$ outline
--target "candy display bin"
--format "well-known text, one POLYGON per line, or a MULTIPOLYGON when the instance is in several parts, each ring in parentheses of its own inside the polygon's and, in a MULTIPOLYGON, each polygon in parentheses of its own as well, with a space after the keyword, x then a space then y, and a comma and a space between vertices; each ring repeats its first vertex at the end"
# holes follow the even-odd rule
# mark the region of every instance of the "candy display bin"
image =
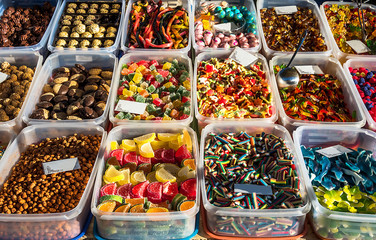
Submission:
MULTIPOLYGON (((89 202, 91 197, 94 180, 99 163, 98 162, 101 158, 103 154, 102 146, 99 150, 94 166, 85 190, 77 206, 73 209, 69 211, 60 213, 38 214, 0 214, 0 238, 5 240, 10 239, 70 239, 75 237, 81 233, 84 227, 87 218, 90 212, 90 206, 89 202)), ((73 135, 74 133, 98 135, 102 135, 102 144, 106 137, 106 132, 100 126, 89 126, 80 124, 65 126, 58 124, 46 124, 48 125, 30 126, 24 129, 17 137, 8 148, 0 162, 0 186, 4 183, 8 177, 13 167, 19 159, 21 153, 25 151, 30 144, 36 143, 46 138, 52 138, 73 135)))
POLYGON ((286 0, 282 1, 276 0, 258 0, 257 3, 257 16, 258 14, 257 20, 259 33, 263 46, 263 52, 267 59, 271 59, 273 56, 280 55, 291 54, 294 52, 285 52, 277 51, 270 49, 266 42, 262 25, 260 10, 264 8, 269 8, 286 6, 290 6, 307 7, 312 10, 314 14, 318 21, 320 27, 320 31, 326 42, 327 50, 322 52, 304 52, 310 54, 321 54, 324 56, 330 56, 332 52, 332 47, 331 47, 329 35, 331 34, 329 29, 327 29, 322 18, 319 8, 317 4, 314 0, 286 0))
POLYGON ((344 70, 347 78, 350 83, 350 87, 351 87, 355 94, 355 97, 360 104, 366 119, 367 125, 368 128, 375 131, 376 129, 376 123, 374 119, 372 118, 361 97, 352 79, 352 76, 349 70, 349 67, 356 68, 358 68, 363 67, 368 69, 371 71, 376 71, 376 58, 372 58, 370 57, 366 58, 350 57, 348 59, 343 65, 344 70))
POLYGON ((117 71, 114 74, 114 88, 112 89, 110 107, 109 115, 109 119, 114 126, 122 125, 127 124, 140 124, 161 123, 165 124, 176 123, 185 125, 189 125, 193 119, 193 89, 192 85, 193 83, 193 79, 191 59, 187 55, 179 53, 174 52, 166 53, 161 50, 157 51, 145 53, 143 52, 130 52, 126 54, 120 59, 117 71), (122 120, 115 117, 115 112, 117 93, 120 83, 121 74, 122 66, 132 61, 136 62, 138 61, 145 60, 152 61, 150 60, 164 61, 168 61, 170 62, 175 59, 184 64, 188 71, 191 81, 191 91, 190 96, 191 100, 190 109, 190 114, 188 118, 180 120, 130 120, 124 119, 122 120))
POLYGON ((193 91, 193 97, 194 103, 195 115, 198 121, 198 126, 200 130, 208 124, 212 123, 225 122, 232 122, 241 123, 245 122, 249 123, 256 122, 263 122, 274 123, 278 119, 276 104, 277 92, 275 92, 276 87, 275 81, 271 80, 267 62, 265 58, 261 54, 257 53, 251 53, 259 59, 255 63, 261 63, 261 68, 266 74, 266 78, 270 86, 272 94, 271 113, 271 117, 267 118, 240 119, 236 119, 234 118, 230 119, 206 117, 201 115, 198 110, 197 93, 197 70, 200 62, 205 60, 209 60, 212 58, 219 58, 224 59, 229 57, 233 50, 214 50, 209 52, 204 52, 198 55, 195 60, 194 70, 193 91))
MULTIPOLYGON (((102 161, 96 179, 91 206, 91 210, 97 221, 98 232, 101 237, 108 239, 149 239, 180 239, 190 236, 195 230, 196 213, 198 213, 200 204, 199 180, 197 181, 196 190, 197 194, 195 206, 187 211, 182 211, 159 213, 131 213, 109 212, 100 211, 97 209, 99 197, 100 189, 102 185, 102 178, 105 166, 103 159, 102 161)), ((111 141, 120 141, 123 139, 129 139, 150 133, 180 133, 183 129, 187 130, 192 139, 193 147, 193 154, 197 166, 198 148, 196 134, 192 129, 179 124, 171 124, 167 125, 155 124, 151 124, 140 127, 135 127, 136 125, 119 126, 112 129, 108 136, 105 146, 104 160, 108 158, 111 147, 111 141)))
POLYGON ((107 123, 107 114, 109 109, 111 93, 111 90, 114 86, 113 81, 115 72, 117 65, 117 59, 114 55, 110 53, 78 52, 74 53, 65 51, 66 52, 61 52, 52 54, 47 58, 38 76, 36 83, 31 92, 29 100, 26 105, 25 110, 22 115, 22 119, 27 125, 31 125, 51 123, 59 123, 63 124, 78 123, 83 123, 95 125, 99 125, 105 127, 107 123), (80 64, 87 68, 97 67, 100 66, 104 69, 113 71, 113 76, 107 100, 105 109, 102 115, 94 119, 72 120, 49 120, 31 119, 30 116, 36 107, 36 104, 40 102, 40 97, 43 91, 44 85, 48 83, 56 68, 65 66, 73 68, 74 64, 80 64))
POLYGON ((341 144, 347 147, 358 147, 372 151, 374 159, 376 155, 376 134, 369 130, 337 126, 335 128, 331 126, 304 126, 298 128, 293 134, 299 165, 303 174, 303 179, 307 187, 308 197, 312 205, 312 210, 309 216, 314 230, 320 237, 327 239, 374 239, 376 232, 376 219, 374 214, 366 214, 332 211, 322 206, 319 202, 314 192, 304 161, 300 146, 303 145, 307 147, 316 147, 320 146, 324 147, 341 144))
POLYGON ((27 106, 34 87, 38 84, 37 77, 42 67, 43 57, 39 53, 31 52, 16 51, 8 52, 10 51, 5 51, 0 53, 0 63, 4 62, 8 62, 13 65, 20 66, 25 65, 31 68, 35 68, 33 79, 29 88, 29 90, 22 105, 21 109, 17 117, 11 120, 4 122, 0 122, 0 126, 6 127, 13 130, 16 134, 23 128, 22 115, 27 109, 27 106))
POLYGON ((298 177, 302 178, 302 173, 298 165, 295 148, 289 133, 284 127, 275 124, 261 123, 248 123, 240 122, 236 124, 228 122, 222 123, 210 124, 204 128, 201 135, 200 150, 199 173, 203 206, 206 211, 207 227, 213 234, 218 235, 237 237, 261 237, 265 238, 272 237, 291 237, 299 234, 303 231, 306 215, 310 209, 310 203, 307 197, 305 182, 300 181, 300 191, 304 203, 304 207, 285 209, 242 209, 218 207, 208 202, 205 184, 204 167, 204 157, 205 141, 209 133, 214 132, 214 134, 236 132, 245 131, 250 135, 261 133, 263 132, 272 134, 283 139, 294 156, 294 163, 297 168, 298 177), (248 235, 244 230, 240 229, 238 233, 227 231, 225 230, 221 231, 220 226, 227 228, 232 228, 233 224, 240 224, 245 222, 252 223, 252 229, 248 229, 248 231, 254 230, 258 233, 255 235, 248 235), (285 230, 280 230, 275 225, 281 222, 288 222, 290 227, 285 230))
MULTIPOLYGON (((341 6, 345 5, 349 5, 357 8, 357 4, 354 2, 344 1, 346 2, 340 1, 326 1, 320 6, 320 10, 322 15, 324 24, 325 24, 325 28, 328 29, 329 33, 328 37, 331 43, 331 45, 333 49, 333 54, 336 58, 342 62, 344 62, 349 58, 356 58, 354 57, 362 58, 366 58, 370 56, 371 55, 366 55, 350 54, 342 52, 339 48, 337 42, 336 42, 331 30, 330 26, 325 13, 325 5, 330 4, 328 5, 337 4, 341 6)), ((370 9, 374 12, 376 12, 376 5, 369 4, 363 3, 362 6, 363 9, 369 8, 370 9)))
MULTIPOLYGON (((273 90, 277 93, 276 97, 277 105, 279 112, 279 118, 284 126, 291 132, 299 126, 312 125, 316 124, 323 125, 334 126, 355 127, 360 128, 364 126, 366 121, 361 106, 363 103, 358 101, 354 94, 356 94, 352 88, 338 60, 334 58, 320 55, 318 54, 298 54, 294 60, 291 66, 306 65, 318 65, 325 74, 331 74, 337 77, 337 78, 341 83, 345 103, 351 113, 356 112, 356 121, 352 122, 334 122, 312 121, 297 120, 288 116, 284 110, 279 92, 276 84, 271 85, 277 89, 273 90)), ((272 81, 276 83, 276 77, 273 70, 275 65, 287 64, 292 56, 286 55, 288 56, 276 56, 271 59, 269 63, 272 81)))

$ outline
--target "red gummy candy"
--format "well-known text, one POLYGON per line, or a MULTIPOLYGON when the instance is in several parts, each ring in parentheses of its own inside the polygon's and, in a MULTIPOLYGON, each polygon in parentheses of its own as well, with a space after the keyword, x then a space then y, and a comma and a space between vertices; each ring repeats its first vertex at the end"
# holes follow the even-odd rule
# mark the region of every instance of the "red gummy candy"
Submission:
POLYGON ((162 197, 163 201, 167 200, 172 201, 172 200, 178 192, 178 186, 176 182, 172 183, 168 181, 163 184, 163 193, 162 197))
POLYGON ((158 66, 159 64, 157 60, 151 60, 150 63, 150 65, 153 65, 158 66))
POLYGON ((162 202, 162 193, 163 183, 159 182, 154 182, 150 184, 149 184, 146 190, 146 192, 148 200, 154 203, 158 203, 162 202))
POLYGON ((149 184, 149 181, 145 181, 143 182, 138 184, 133 187, 131 191, 130 196, 132 198, 141 198, 146 197, 146 190, 149 184))
POLYGON ((180 164, 182 160, 187 159, 193 158, 192 157, 192 156, 190 152, 187 148, 185 144, 183 145, 176 151, 175 156, 175 160, 177 160, 179 164, 180 164))
POLYGON ((123 93, 123 91, 125 87, 124 86, 120 86, 118 89, 117 94, 121 96, 123 93))
POLYGON ((123 160, 121 164, 121 166, 124 166, 125 164, 133 162, 137 164, 135 165, 138 165, 138 157, 136 152, 129 152, 124 155, 123 160))
POLYGON ((162 75, 163 78, 165 78, 169 75, 169 71, 165 70, 158 70, 157 72, 161 75, 162 75))
POLYGON ((116 149, 114 150, 110 153, 111 158, 112 157, 115 157, 119 162, 121 165, 122 157, 123 159, 124 149, 116 149))
POLYGON ((138 165, 145 163, 149 163, 150 165, 151 161, 151 158, 147 158, 142 156, 138 156, 138 165))
POLYGON ((117 189, 116 194, 117 195, 121 196, 126 199, 129 198, 130 198, 130 194, 132 189, 132 184, 130 183, 126 184, 125 184, 121 186, 117 189))
POLYGON ((116 183, 109 183, 111 184, 107 184, 103 186, 100 190, 100 197, 107 195, 113 195, 115 194, 117 189, 116 188, 116 183))
POLYGON ((165 150, 167 149, 165 149, 162 153, 162 162, 167 163, 175 163, 175 159, 174 154, 175 156, 175 151, 172 149, 165 150))
POLYGON ((189 199, 187 200, 195 200, 196 198, 196 180, 194 177, 183 182, 180 187, 180 193, 184 195, 189 199))

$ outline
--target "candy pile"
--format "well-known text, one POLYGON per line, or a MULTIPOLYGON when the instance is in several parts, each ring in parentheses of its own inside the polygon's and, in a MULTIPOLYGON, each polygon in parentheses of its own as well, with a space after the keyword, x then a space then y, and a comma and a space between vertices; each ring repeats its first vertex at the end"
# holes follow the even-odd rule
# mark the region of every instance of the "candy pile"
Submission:
POLYGON ((344 153, 341 155, 330 159, 317 151, 323 148, 319 147, 312 148, 301 146, 302 153, 317 197, 321 205, 331 210, 336 211, 357 213, 376 214, 376 186, 373 180, 375 173, 376 162, 371 151, 359 148, 348 153, 344 153))
MULTIPOLYGON (((220 134, 210 133, 205 141, 205 158, 204 162, 206 194, 209 202, 218 207, 225 207, 245 209, 282 209, 302 207, 304 204, 299 190, 300 186, 300 181, 293 161, 293 157, 290 151, 282 139, 272 134, 263 133, 252 136, 243 131, 236 133, 222 133, 220 134), (265 186, 271 188, 271 193, 263 194, 256 194, 255 190, 250 190, 246 193, 236 190, 237 185, 244 186, 265 186)), ((242 234, 250 236, 262 236, 269 233, 270 229, 285 231, 284 235, 290 235, 289 231, 297 228, 297 223, 290 219, 261 219, 261 221, 251 218, 246 218, 242 221, 234 221, 234 218, 229 218, 221 217, 217 219, 217 227, 216 232, 225 233, 242 234)))
MULTIPOLYGON (((351 115, 345 103, 340 81, 334 76, 327 74, 304 74, 300 76, 300 80, 294 91, 290 91, 286 88, 279 89, 283 106, 286 113, 291 118, 299 120, 312 121, 337 122, 351 122, 355 121, 355 110, 351 117, 351 115)), ((286 67, 284 64, 280 66, 274 66, 274 73, 276 74, 282 69, 286 67)))
POLYGON ((197 45, 201 48, 230 48, 238 46, 245 48, 251 48, 259 45, 259 41, 255 34, 257 33, 256 26, 256 19, 255 14, 250 12, 245 6, 238 7, 234 6, 229 7, 227 2, 223 1, 218 5, 211 3, 210 4, 204 3, 201 5, 201 9, 195 21, 195 40, 197 45), (236 29, 232 29, 222 30, 216 29, 216 24, 225 23, 229 22, 235 23, 236 29))
POLYGON ((198 103, 198 109, 200 114, 207 117, 224 118, 270 118, 272 113, 271 110, 272 94, 265 73, 260 68, 260 64, 251 65, 247 68, 230 59, 221 59, 213 58, 209 60, 200 62, 198 69, 197 97, 198 103))
POLYGON ((376 101, 376 89, 375 91, 376 83, 376 71, 371 71, 367 69, 362 67, 357 69, 354 69, 350 67, 349 70, 352 76, 352 78, 361 97, 363 101, 373 120, 376 121, 376 108, 374 108, 376 101))
POLYGON ((174 8, 168 7, 166 8, 162 7, 162 0, 156 3, 152 0, 147 0, 145 1, 138 1, 132 4, 132 9, 130 15, 128 30, 128 42, 127 44, 129 48, 148 48, 171 49, 180 49, 184 48, 188 45, 189 33, 189 19, 187 11, 180 6, 174 8))
POLYGON ((192 157, 192 142, 188 132, 185 129, 182 134, 161 133, 155 134, 156 133, 147 134, 133 139, 123 139, 119 146, 117 141, 111 142, 111 148, 110 157, 106 162, 106 168, 103 178, 104 185, 100 191, 100 203, 97 208, 102 211, 113 212, 147 213, 177 211, 185 211, 195 206, 196 192, 196 174, 195 161, 192 157))
POLYGON ((117 92, 117 98, 116 103, 120 100, 134 101, 142 103, 148 103, 145 111, 142 115, 126 112, 119 112, 115 111, 115 117, 119 119, 140 120, 173 120, 171 119, 182 120, 188 118, 190 114, 191 99, 190 98, 191 82, 188 70, 184 63, 179 63, 176 59, 170 62, 159 62, 155 60, 149 61, 144 60, 137 62, 131 62, 123 66, 121 73, 122 77, 120 81, 120 85, 117 92))
MULTIPOLYGON (((340 50, 345 53, 355 54, 355 51, 345 42, 352 40, 362 40, 362 33, 361 26, 359 22, 358 12, 358 8, 349 5, 327 4, 324 7, 326 16, 333 34, 335 40, 340 50)), ((364 16, 364 18, 365 30, 367 37, 365 44, 369 47, 371 51, 370 54, 376 54, 376 12, 367 7, 363 7, 360 12, 362 20, 364 16)))

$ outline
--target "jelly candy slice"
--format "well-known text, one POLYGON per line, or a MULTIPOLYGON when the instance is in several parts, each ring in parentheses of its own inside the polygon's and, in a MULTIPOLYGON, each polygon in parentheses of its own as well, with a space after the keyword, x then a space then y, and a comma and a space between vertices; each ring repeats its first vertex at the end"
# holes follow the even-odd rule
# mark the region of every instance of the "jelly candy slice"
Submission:
POLYGON ((153 203, 157 203, 162 202, 162 190, 163 184, 160 182, 155 182, 150 184, 149 184, 146 191, 147 192, 147 196, 148 200, 152 202, 153 203))
POLYGON ((149 208, 156 207, 161 207, 169 209, 169 202, 167 201, 162 201, 164 202, 156 203, 150 203, 149 208))
POLYGON ((175 156, 175 160, 180 164, 182 160, 187 159, 193 158, 192 157, 192 156, 190 152, 188 150, 186 146, 187 145, 183 145, 176 151, 175 156))
POLYGON ((175 141, 170 141, 169 144, 169 148, 170 148, 176 151, 177 150, 178 150, 181 145, 180 145, 178 140, 173 140, 175 141))
POLYGON ((104 176, 103 176, 107 181, 111 182, 111 183, 120 181, 124 179, 124 175, 119 171, 112 165, 110 165, 110 166, 105 172, 104 176))
POLYGON ((169 150, 164 150, 162 153, 162 162, 167 163, 175 163, 175 151, 172 149, 167 149, 169 150))
POLYGON ((115 201, 119 203, 120 204, 124 203, 123 202, 123 198, 121 196, 115 195, 104 195, 106 196, 102 196, 100 199, 100 201, 101 203, 105 201, 115 201))
POLYGON ((125 203, 127 204, 120 205, 120 206, 116 208, 114 212, 120 212, 124 213, 128 212, 131 206, 129 203, 125 203))
POLYGON ((100 190, 100 197, 107 195, 115 195, 115 194, 117 190, 117 188, 116 183, 109 183, 111 184, 107 184, 103 186, 100 190))
POLYGON ((172 163, 161 163, 163 164, 159 164, 156 168, 158 170, 159 168, 163 168, 171 174, 176 177, 178 173, 180 170, 180 168, 176 165, 172 163))
POLYGON ((180 193, 186 196, 187 196, 188 200, 195 200, 196 198, 196 178, 191 178, 193 179, 189 179, 183 182, 180 187, 180 193))
POLYGON ((118 195, 124 198, 130 198, 130 193, 132 188, 132 184, 130 183, 123 185, 118 188, 116 192, 116 195, 118 195))
POLYGON ((193 200, 187 200, 180 202, 178 206, 177 205, 177 210, 180 211, 185 211, 190 209, 194 207, 195 205, 195 201, 193 200))
POLYGON ((97 209, 101 211, 109 212, 113 212, 117 205, 117 202, 115 201, 108 201, 104 202, 98 205, 97 209))
POLYGON ((155 133, 152 133, 148 134, 135 138, 134 139, 135 142, 140 145, 147 143, 148 143, 152 142, 155 138, 156 137, 155 133))
POLYGON ((128 199, 124 199, 124 203, 128 203, 132 206, 139 204, 144 204, 145 202, 145 198, 130 198, 128 199))
POLYGON ((188 166, 185 166, 179 170, 177 174, 178 182, 182 182, 186 180, 187 179, 189 178, 187 176, 190 170, 188 166))
POLYGON ((123 157, 124 151, 123 149, 118 149, 111 151, 110 156, 112 157, 116 157, 117 160, 121 163, 123 157))
POLYGON ((120 147, 123 148, 129 152, 130 151, 136 151, 136 145, 134 140, 127 139, 123 139, 121 144, 120 147))
POLYGON ((185 128, 183 131, 183 144, 185 144, 189 152, 192 152, 192 141, 191 137, 189 133, 185 128))
POLYGON ((147 213, 151 213, 164 212, 168 212, 170 211, 166 208, 162 207, 151 207, 153 208, 149 208, 146 212, 147 213))
POLYGON ((159 150, 157 149, 167 148, 168 146, 168 142, 161 141, 159 140, 155 140, 151 142, 151 145, 154 151, 159 150))
POLYGON ((177 194, 176 194, 171 203, 172 207, 173 210, 177 210, 177 206, 182 202, 188 199, 187 198, 185 195, 179 193, 177 194))
POLYGON ((120 166, 121 168, 119 161, 115 158, 117 157, 111 157, 107 159, 106 164, 106 169, 111 165, 113 165, 116 169, 120 169, 120 166))
POLYGON ((176 177, 174 176, 165 169, 163 168, 159 168, 156 172, 156 178, 159 182, 163 182, 163 183, 168 181, 172 182, 176 182, 176 177))
POLYGON ((151 158, 146 158, 142 156, 139 156, 138 159, 138 164, 147 163, 151 164, 149 163, 151 163, 151 158))
POLYGON ((123 158, 121 165, 123 166, 128 163, 135 163, 137 167, 138 163, 138 157, 136 152, 128 152, 130 153, 126 153, 123 158))
POLYGON ((149 184, 148 180, 143 182, 138 184, 132 188, 131 195, 132 198, 142 198, 146 196, 146 189, 149 184))
POLYGON ((172 183, 168 181, 163 184, 162 199, 165 200, 172 201, 172 200, 177 193, 178 195, 178 186, 176 182, 174 183, 172 183))
POLYGON ((137 169, 139 171, 143 171, 146 175, 151 172, 151 163, 143 163, 139 165, 137 169))
POLYGON ((177 140, 177 138, 179 135, 180 134, 166 133, 158 133, 158 139, 162 141, 168 142, 169 141, 177 140))
POLYGON ((145 175, 143 171, 139 170, 141 171, 136 171, 131 174, 131 178, 130 180, 131 182, 134 186, 142 182, 146 181, 145 175))
POLYGON ((111 141, 110 144, 111 151, 115 150, 119 148, 118 142, 116 141, 111 141))
POLYGON ((155 162, 162 162, 163 158, 163 152, 167 150, 163 148, 161 149, 155 150, 154 154, 155 162))
POLYGON ((148 142, 149 143, 142 144, 139 148, 139 149, 141 156, 145 157, 146 158, 153 158, 154 156, 154 152, 153 148, 152 148, 150 143, 148 142))
POLYGON ((181 164, 182 167, 187 166, 191 169, 189 170, 195 170, 196 168, 195 164, 195 160, 193 159, 184 159, 181 164))
POLYGON ((132 206, 129 211, 129 212, 134 213, 145 213, 144 204, 137 204, 133 206, 132 206))
POLYGON ((121 187, 122 185, 130 183, 130 169, 128 168, 124 169, 120 169, 120 172, 124 175, 124 179, 117 182, 121 187))
POLYGON ((157 182, 158 180, 157 181, 155 174, 156 176, 156 171, 151 171, 153 172, 148 173, 146 179, 150 182, 157 182))

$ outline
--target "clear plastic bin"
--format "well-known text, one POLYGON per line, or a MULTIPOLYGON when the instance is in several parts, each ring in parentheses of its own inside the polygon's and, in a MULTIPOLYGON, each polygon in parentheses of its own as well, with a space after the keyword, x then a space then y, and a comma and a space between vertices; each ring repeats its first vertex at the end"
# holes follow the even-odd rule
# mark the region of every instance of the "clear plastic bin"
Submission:
POLYGON ((246 122, 250 123, 255 122, 267 122, 272 123, 276 122, 278 117, 277 112, 277 107, 276 99, 278 96, 275 90, 277 87, 275 81, 272 81, 268 67, 268 64, 264 56, 259 53, 251 53, 259 58, 257 62, 262 64, 262 69, 266 74, 266 78, 268 81, 271 89, 272 95, 272 116, 269 118, 240 119, 233 118, 229 119, 223 119, 207 117, 201 115, 198 110, 197 93, 197 70, 200 62, 204 60, 209 60, 214 57, 224 59, 229 57, 233 50, 213 50, 209 52, 204 52, 198 55, 195 59, 194 73, 193 88, 194 107, 195 111, 195 115, 198 121, 198 126, 200 130, 208 124, 212 123, 225 122, 233 122, 235 123, 246 122))
MULTIPOLYGON (((325 1, 320 7, 320 10, 322 15, 324 24, 325 24, 325 28, 329 30, 329 38, 331 45, 333 49, 333 54, 336 58, 342 62, 345 62, 349 57, 356 58, 354 57, 363 58, 367 58, 373 55, 366 55, 350 54, 342 52, 339 48, 335 40, 333 35, 328 21, 325 13, 324 6, 328 4, 349 5, 356 7, 358 5, 354 2, 325 1)), ((376 6, 371 4, 367 4, 363 3, 361 8, 369 8, 373 11, 376 12, 376 6)))
POLYGON ((46 30, 42 38, 38 44, 30 46, 8 47, 0 47, 0 50, 15 51, 13 50, 20 51, 39 51, 40 54, 44 56, 48 53, 46 45, 52 29, 53 29, 54 24, 53 24, 59 10, 59 8, 62 2, 62 0, 35 0, 31 1, 23 0, 2 0, 0 3, 0 16, 2 16, 3 12, 9 7, 13 6, 14 7, 31 7, 37 5, 42 5, 46 2, 50 2, 51 4, 52 5, 56 7, 54 13, 46 30))
POLYGON ((113 82, 117 65, 117 59, 112 53, 78 52, 74 53, 64 51, 66 52, 61 52, 52 54, 47 58, 38 76, 35 87, 32 90, 29 100, 26 105, 25 110, 22 115, 22 119, 27 125, 44 124, 49 123, 72 124, 82 123, 100 125, 105 128, 107 121, 107 115, 109 108, 112 89, 114 86, 113 82), (87 68, 98 67, 102 67, 102 69, 109 69, 113 71, 113 76, 110 90, 105 109, 102 115, 95 119, 73 120, 49 120, 31 119, 30 116, 36 107, 36 104, 40 102, 40 97, 42 93, 44 85, 49 82, 49 81, 54 69, 64 66, 72 67, 75 63, 81 64, 87 68))
POLYGON ((376 71, 376 58, 367 57, 369 58, 348 57, 348 59, 343 65, 344 70, 350 84, 349 84, 355 94, 355 97, 360 104, 366 119, 368 129, 369 128, 375 131, 376 129, 376 123, 371 116, 362 99, 353 81, 352 76, 349 70, 349 67, 356 68, 364 67, 372 71, 376 71))
MULTIPOLYGON (((6 144, 8 148, 12 142, 16 136, 16 135, 13 131, 13 130, 8 127, 0 126, 0 144, 6 144)), ((2 158, 0 155, 0 162, 2 158)), ((6 151, 4 151, 3 156, 5 152, 6 151)))
MULTIPOLYGON (((334 58, 320 55, 318 54, 298 54, 294 60, 291 66, 306 65, 318 65, 325 74, 331 74, 336 77, 340 81, 346 105, 351 114, 354 110, 356 113, 356 122, 334 122, 312 121, 297 120, 288 116, 284 110, 278 88, 276 84, 271 85, 277 89, 273 90, 278 94, 276 95, 277 107, 279 111, 279 116, 282 123, 290 132, 299 126, 316 124, 332 126, 338 126, 355 127, 360 128, 364 126, 366 122, 364 114, 361 106, 363 103, 358 101, 354 94, 356 94, 350 86, 350 84, 338 60, 334 58)), ((276 83, 276 77, 273 68, 276 65, 287 64, 292 56, 290 54, 285 56, 275 56, 269 61, 269 65, 271 73, 272 81, 276 83)))
POLYGON ((373 157, 376 158, 376 133, 369 130, 337 126, 334 128, 330 126, 304 126, 297 129, 293 134, 294 141, 298 159, 300 170, 303 174, 303 180, 307 187, 308 197, 312 205, 312 210, 309 216, 311 220, 311 225, 317 234, 324 239, 375 239, 376 230, 376 218, 374 214, 366 214, 332 211, 322 206, 318 201, 311 183, 304 161, 300 146, 303 145, 307 147, 328 146, 342 144, 363 148, 373 152, 373 157), (330 235, 331 229, 336 230, 337 227, 339 231, 336 238, 330 235))
POLYGON ((140 124, 161 123, 166 124, 177 123, 185 125, 189 125, 193 119, 193 108, 192 110, 193 102, 192 98, 193 94, 193 89, 192 85, 193 81, 192 66, 191 59, 187 55, 180 53, 175 52, 165 53, 160 50, 146 53, 142 52, 131 52, 126 54, 120 59, 117 70, 114 75, 114 86, 111 93, 111 98, 109 115, 109 119, 114 126, 126 124, 140 124), (190 99, 191 97, 190 114, 187 119, 179 120, 158 121, 156 120, 129 120, 125 119, 121 120, 115 117, 115 103, 117 96, 117 90, 119 86, 121 74, 120 73, 123 65, 133 61, 135 62, 143 60, 171 61, 176 59, 180 62, 184 63, 187 68, 190 75, 191 83, 191 92, 190 99))
MULTIPOLYGON (((222 221, 232 217, 235 222, 241 221, 254 222, 254 226, 261 225, 266 225, 265 220, 267 220, 269 224, 276 224, 277 221, 291 221, 295 224, 297 224, 296 231, 292 231, 288 234, 291 236, 297 235, 303 231, 304 227, 305 218, 311 207, 307 197, 305 182, 300 181, 300 191, 305 205, 299 208, 281 209, 242 209, 219 207, 215 206, 208 201, 206 192, 204 170, 204 157, 205 141, 209 133, 214 132, 215 134, 245 131, 250 135, 258 134, 263 132, 273 134, 285 140, 286 146, 292 151, 294 163, 297 168, 297 172, 300 179, 302 178, 302 173, 299 167, 299 163, 296 156, 296 151, 293 142, 289 133, 285 128, 277 124, 251 123, 246 123, 242 122, 236 124, 228 122, 226 123, 221 123, 211 124, 205 127, 201 133, 200 150, 199 172, 202 195, 203 206, 207 213, 207 226, 211 233, 225 235, 217 232, 216 229, 217 221, 222 221)), ((261 236, 267 239, 269 237, 277 237, 280 230, 274 229, 270 226, 268 234, 261 236)), ((229 234, 225 236, 242 237, 252 237, 245 234, 229 234)), ((227 224, 231 227, 230 223, 227 224)))
MULTIPOLYGON (((247 0, 243 1, 237 0, 230 0, 232 1, 227 1, 230 6, 236 5, 234 6, 245 6, 250 12, 255 14, 257 20, 258 17, 256 13, 256 8, 253 0, 247 0)), ((195 37, 194 24, 193 26, 193 31, 191 31, 192 37, 192 42, 195 53, 197 55, 202 52, 210 52, 214 50, 211 48, 206 48, 200 49, 198 45, 196 44, 195 37)), ((242 49, 248 51, 253 52, 258 52, 261 50, 262 44, 259 34, 260 32, 258 29, 256 36, 259 41, 259 45, 255 47, 251 48, 244 48, 242 49)), ((200 0, 196 0, 195 2, 194 0, 193 16, 195 16, 195 12, 200 4, 200 0)), ((228 49, 222 48, 217 48, 217 50, 226 50, 228 49)), ((209 3, 212 1, 205 1, 203 2, 209 3)), ((256 20, 257 29, 259 27, 256 20)), ((216 1, 219 2, 221 1, 216 1)))
POLYGON ((183 212, 178 211, 172 212, 147 214, 143 213, 125 213, 107 212, 99 211, 97 208, 104 170, 104 159, 108 158, 111 149, 110 145, 111 141, 120 141, 123 139, 129 139, 150 133, 180 133, 184 128, 188 131, 191 137, 193 145, 193 155, 196 160, 196 167, 198 162, 198 146, 196 134, 191 128, 183 126, 179 124, 161 125, 146 125, 141 128, 134 127, 137 125, 120 126, 113 128, 109 134, 105 146, 105 152, 104 157, 99 167, 94 189, 91 205, 91 210, 97 221, 98 232, 101 237, 108 239, 145 239, 149 240, 154 239, 180 239, 188 237, 194 232, 195 228, 196 215, 199 210, 200 203, 199 178, 196 187, 197 194, 195 207, 183 212))
POLYGON ((37 85, 37 77, 42 67, 43 58, 40 54, 35 52, 31 52, 19 51, 11 51, 13 52, 5 51, 0 53, 0 64, 6 61, 13 65, 20 66, 25 65, 32 68, 35 68, 35 72, 30 87, 20 111, 17 117, 11 120, 4 122, 0 122, 0 126, 7 127, 17 133, 23 128, 22 115, 27 109, 27 104, 32 93, 34 85, 37 85))
MULTIPOLYGON (((130 52, 142 52, 146 55, 152 52, 165 51, 172 53, 180 53, 188 54, 191 48, 192 42, 192 37, 191 33, 194 31, 193 27, 194 23, 194 19, 192 11, 193 7, 192 0, 177 1, 173 1, 173 7, 175 7, 176 3, 181 4, 186 11, 187 9, 189 21, 189 26, 188 43, 186 47, 181 49, 157 49, 147 48, 149 49, 141 48, 130 48, 125 44, 128 42, 128 38, 129 20, 131 13, 133 3, 137 2, 137 0, 129 0, 128 3, 124 19, 122 24, 123 28, 121 42, 121 49, 125 52, 129 51, 130 52)), ((166 6, 170 0, 162 0, 162 6, 166 6)), ((146 0, 147 2, 150 0, 146 0)))
POLYGON ((92 51, 95 53, 101 52, 116 53, 118 49, 121 37, 123 30, 123 18, 125 17, 126 5, 125 0, 114 0, 110 1, 106 0, 97 2, 106 3, 106 2, 113 3, 122 3, 121 10, 121 16, 118 29, 114 43, 111 47, 104 48, 104 47, 95 49, 91 48, 84 49, 82 48, 71 49, 69 48, 57 48, 54 44, 55 38, 58 33, 58 29, 60 20, 64 12, 66 4, 73 2, 79 3, 88 2, 94 2, 89 0, 80 0, 78 1, 64 0, 61 6, 53 23, 53 28, 49 38, 47 47, 50 52, 65 51, 71 51, 72 54, 80 50, 87 52, 89 55, 92 51))
MULTIPOLYGON (((329 36, 331 34, 329 29, 327 29, 322 18, 323 18, 320 12, 319 8, 317 4, 314 0, 282 0, 284 1, 278 0, 258 0, 257 3, 257 13, 258 17, 257 20, 259 32, 259 35, 262 41, 263 47, 263 52, 267 59, 271 59, 273 56, 280 55, 292 54, 294 52, 286 52, 276 51, 271 49, 267 46, 266 41, 263 30, 262 25, 260 10, 264 8, 270 8, 282 6, 290 6, 292 5, 300 7, 307 7, 312 10, 315 16, 318 21, 320 27, 320 31, 325 40, 327 48, 327 51, 321 52, 303 52, 306 54, 321 54, 326 56, 330 56, 332 52, 332 48, 329 36)), ((298 54, 303 53, 302 51, 298 54)))
POLYGON ((97 169, 100 164, 99 159, 103 158, 103 143, 106 137, 106 133, 103 128, 96 126, 89 126, 81 124, 72 125, 68 126, 60 124, 49 124, 47 125, 31 126, 27 127, 22 131, 8 148, 0 162, 0 186, 4 183, 9 175, 13 167, 19 159, 21 153, 25 151, 30 144, 36 143, 46 138, 52 138, 72 135, 75 133, 96 135, 95 134, 102 135, 101 147, 98 153, 97 158, 85 190, 78 205, 73 209, 67 212, 60 213, 38 214, 0 214, 0 238, 4 240, 11 239, 34 239, 38 240, 45 239, 70 239, 75 237, 81 233, 84 227, 87 218, 90 212, 90 200, 97 169))

